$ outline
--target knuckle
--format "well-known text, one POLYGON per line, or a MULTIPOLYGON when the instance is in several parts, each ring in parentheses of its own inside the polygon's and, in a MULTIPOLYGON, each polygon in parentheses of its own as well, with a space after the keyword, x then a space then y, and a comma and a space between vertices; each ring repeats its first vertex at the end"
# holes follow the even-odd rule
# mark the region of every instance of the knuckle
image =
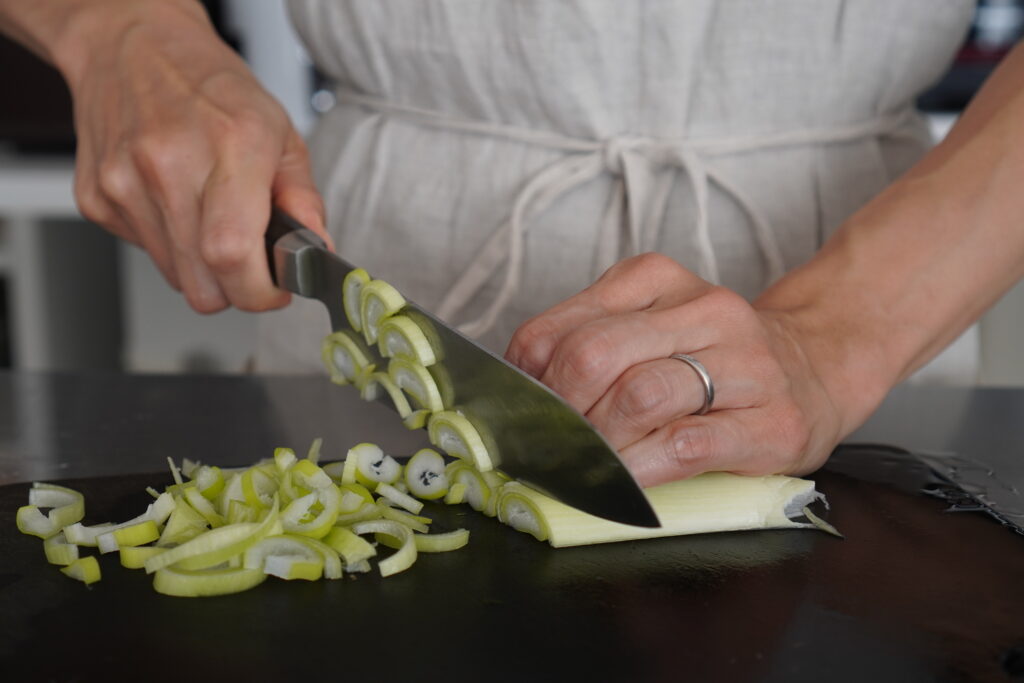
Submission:
POLYGON ((684 475, 695 474, 704 469, 703 465, 710 460, 714 452, 714 440, 713 433, 705 423, 687 423, 674 426, 670 429, 666 439, 666 456, 675 470, 684 475))
POLYGON ((601 375, 602 371, 609 365, 609 360, 612 356, 614 349, 607 337, 599 333, 593 333, 583 338, 577 336, 569 339, 558 359, 557 367, 560 373, 567 382, 573 384, 588 384, 601 375))
POLYGON ((510 354, 522 367, 533 368, 543 365, 557 342, 557 334, 551 323, 543 316, 526 321, 515 333, 510 344, 510 354))
POLYGON ((99 224, 105 223, 109 219, 107 206, 94 182, 81 179, 76 179, 74 187, 74 197, 80 212, 87 220, 99 224))
POLYGON ((219 312, 227 307, 227 303, 222 295, 192 290, 187 290, 185 294, 186 301, 192 309, 199 313, 208 314, 219 312))
POLYGON ((223 272, 230 272, 238 270, 246 261, 249 254, 250 246, 241 234, 233 230, 217 230, 214 234, 203 237, 200 241, 200 255, 204 263, 214 271, 223 272))
POLYGON ((128 203, 136 191, 136 182, 130 166, 119 159, 109 159, 101 162, 98 170, 97 185, 101 194, 111 202, 121 205, 128 203))
POLYGON ((670 406, 674 398, 672 386, 662 374, 648 368, 634 368, 627 372, 623 379, 622 386, 614 400, 615 409, 621 418, 637 424, 648 424, 665 414, 666 406, 670 406))
POLYGON ((266 144, 274 138, 281 124, 275 112, 269 113, 259 109, 249 107, 238 109, 223 124, 223 133, 226 139, 247 146, 257 145, 261 146, 266 144))
POLYGON ((147 134, 136 140, 132 147, 131 155, 133 161, 139 170, 145 177, 156 180, 169 176, 174 177, 178 160, 185 148, 181 141, 172 133, 165 132, 158 134, 147 134))

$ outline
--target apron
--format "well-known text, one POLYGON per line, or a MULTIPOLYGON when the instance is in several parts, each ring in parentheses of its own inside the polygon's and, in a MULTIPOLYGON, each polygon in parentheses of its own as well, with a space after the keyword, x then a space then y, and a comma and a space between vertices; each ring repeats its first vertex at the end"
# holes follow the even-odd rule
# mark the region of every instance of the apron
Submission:
MULTIPOLYGON (((931 143, 925 122, 914 108, 915 97, 943 74, 964 36, 975 4, 970 0, 426 0, 290 0, 291 17, 318 67, 332 81, 337 103, 319 122, 310 142, 314 170, 338 252, 501 354, 520 323, 581 290, 619 259, 649 250, 664 253, 705 278, 752 298, 786 271, 808 260, 841 223, 919 158, 931 143)), ((260 316, 255 367, 262 371, 321 371, 319 345, 329 330, 322 304, 296 299, 288 308, 260 316)))

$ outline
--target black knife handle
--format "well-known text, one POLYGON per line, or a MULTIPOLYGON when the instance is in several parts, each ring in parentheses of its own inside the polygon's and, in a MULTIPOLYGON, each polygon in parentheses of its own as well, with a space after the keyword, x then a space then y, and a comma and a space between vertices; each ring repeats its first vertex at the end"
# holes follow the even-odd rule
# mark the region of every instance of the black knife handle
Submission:
POLYGON ((313 246, 326 249, 326 243, 317 235, 288 214, 275 207, 272 211, 265 233, 265 245, 269 270, 272 280, 276 286, 282 287, 281 280, 283 276, 281 259, 275 255, 275 247, 281 239, 294 233, 298 233, 303 241, 313 246))

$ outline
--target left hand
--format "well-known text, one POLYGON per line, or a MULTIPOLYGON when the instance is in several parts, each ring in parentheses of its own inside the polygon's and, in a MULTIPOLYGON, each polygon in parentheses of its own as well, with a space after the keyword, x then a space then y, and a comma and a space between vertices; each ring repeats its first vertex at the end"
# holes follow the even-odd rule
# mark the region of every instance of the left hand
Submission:
POLYGON ((755 309, 738 294, 706 282, 667 257, 651 253, 627 259, 614 266, 589 288, 526 322, 514 335, 505 357, 552 388, 588 418, 618 452, 643 487, 689 477, 705 471, 729 471, 743 474, 806 473, 820 467, 842 435, 843 418, 805 347, 812 347, 785 315, 755 309), (703 406, 704 388, 693 367, 669 356, 678 352, 696 357, 705 367, 714 383, 715 397, 711 411, 701 417, 693 414, 703 406))

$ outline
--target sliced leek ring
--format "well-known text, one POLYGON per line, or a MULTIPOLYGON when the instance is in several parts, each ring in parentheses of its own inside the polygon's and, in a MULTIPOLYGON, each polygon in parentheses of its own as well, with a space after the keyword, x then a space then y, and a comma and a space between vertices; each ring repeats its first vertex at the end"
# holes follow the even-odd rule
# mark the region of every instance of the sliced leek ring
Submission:
POLYGON ((393 358, 390 362, 388 368, 388 374, 395 384, 411 396, 420 408, 435 412, 444 411, 444 406, 440 392, 431 374, 425 367, 418 363, 404 358, 393 358))
POLYGON ((281 522, 284 530, 290 533, 313 538, 321 538, 329 533, 335 523, 340 512, 342 493, 330 482, 328 485, 317 489, 303 497, 295 500, 281 513, 281 522), (314 506, 320 510, 313 512, 314 506))
POLYGON ((454 482, 450 484, 448 492, 444 498, 444 503, 451 505, 462 504, 466 499, 466 493, 468 488, 466 482, 454 482))
POLYGON ((225 525, 226 521, 216 510, 214 506, 202 493, 197 487, 185 490, 184 499, 213 529, 225 525))
POLYGON ((119 556, 121 565, 130 569, 142 569, 149 558, 155 555, 166 551, 166 548, 155 546, 136 546, 132 547, 121 547, 119 551, 119 556))
POLYGON ((361 390, 362 399, 369 401, 376 400, 379 395, 379 388, 383 388, 387 392, 393 403, 396 411, 403 420, 409 416, 413 411, 406 397, 397 383, 385 372, 373 372, 368 377, 361 390))
POLYGON ((403 510, 396 509, 382 502, 378 502, 376 505, 380 518, 397 522, 416 532, 425 533, 429 533, 429 525, 431 521, 429 518, 418 516, 403 510))
POLYGON ((180 569, 205 569, 229 560, 233 556, 238 555, 263 538, 276 532, 281 527, 276 497, 268 514, 262 522, 231 524, 211 530, 182 544, 170 549, 147 560, 145 566, 147 573, 152 573, 162 568, 177 564, 180 569))
MULTIPOLYGON (((97 538, 99 551, 103 554, 116 551, 123 547, 140 546, 157 540, 160 536, 160 531, 155 523, 151 519, 134 524, 121 526, 101 535, 97 538)), ((200 495, 197 490, 196 495, 200 495)))
POLYGON ((400 547, 396 552, 378 563, 378 570, 383 578, 408 569, 416 561, 417 553, 413 533, 406 525, 390 520, 373 520, 359 523, 353 525, 351 530, 358 535, 370 533, 387 535, 399 543, 400 547))
POLYGON ((84 500, 82 494, 72 489, 47 483, 35 482, 29 492, 29 504, 18 509, 16 516, 17 528, 23 533, 36 536, 44 539, 57 534, 65 527, 80 522, 85 515, 84 500), (51 508, 45 516, 38 508, 51 508))
POLYGON ((189 505, 179 502, 169 517, 157 542, 157 546, 168 546, 179 545, 195 538, 206 531, 208 527, 208 522, 202 515, 189 505))
POLYGON ((191 477, 195 483, 200 493, 209 500, 215 499, 223 489, 225 484, 223 473, 219 467, 213 466, 200 465, 193 470, 194 476, 191 477))
POLYGON ((449 489, 449 483, 445 471, 446 464, 443 457, 436 450, 425 448, 416 452, 406 464, 404 471, 404 480, 411 494, 423 500, 433 500, 445 496, 449 489))
POLYGON ((479 471, 463 460, 455 460, 446 467, 446 474, 452 485, 461 484, 465 486, 465 499, 473 509, 483 513, 487 510, 492 494, 491 488, 479 471))
POLYGON ((436 553, 453 551, 467 545, 470 537, 469 529, 461 528, 450 532, 434 534, 418 534, 414 535, 414 542, 418 552, 436 553))
POLYGON ((79 549, 77 545, 68 543, 63 532, 57 534, 44 539, 43 543, 44 553, 48 562, 52 564, 67 566, 71 564, 79 558, 79 549))
POLYGON ((476 429, 469 420, 457 412, 446 410, 432 415, 428 423, 428 434, 430 442, 453 457, 460 458, 472 464, 477 471, 487 471, 493 469, 493 464, 482 439, 476 429))
POLYGON ((63 532, 67 542, 80 546, 91 547, 96 547, 98 542, 97 540, 99 536, 112 530, 118 526, 116 524, 108 523, 87 526, 80 523, 76 523, 64 527, 63 532))
POLYGON ((358 385, 360 376, 367 368, 372 366, 369 352, 363 344, 361 339, 346 329, 329 334, 323 341, 321 347, 321 356, 332 382, 339 385, 354 384, 358 385))
POLYGON ((234 567, 199 570, 185 570, 173 567, 165 567, 155 572, 153 584, 156 591, 166 595, 180 597, 199 597, 231 594, 251 589, 266 580, 267 576, 262 570, 234 567))
POLYGON ((376 487, 377 483, 381 482, 392 484, 400 479, 402 471, 402 465, 390 455, 386 455, 380 447, 375 444, 367 443, 360 443, 348 451, 347 459, 355 458, 355 477, 357 482, 371 488, 376 487))
POLYGON ((539 541, 547 541, 550 536, 550 529, 546 518, 539 506, 536 497, 532 495, 533 491, 521 484, 516 483, 501 487, 500 498, 497 508, 497 515, 499 520, 517 530, 531 535, 539 541))
POLYGON ((408 415, 403 418, 403 423, 406 428, 410 430, 422 429, 427 423, 431 414, 431 411, 424 409, 417 409, 419 410, 414 410, 408 415))
POLYGON ((423 331, 412 319, 405 315, 393 315, 380 323, 378 334, 378 346, 381 356, 388 358, 401 358, 428 368, 436 363, 437 358, 435 352, 423 331))
POLYGON ((246 569, 259 569, 267 574, 286 580, 298 579, 312 581, 318 580, 322 577, 324 568, 324 557, 319 551, 301 541, 298 537, 286 534, 266 537, 245 550, 241 565, 246 569))
POLYGON ((346 527, 336 527, 321 540, 341 556, 345 563, 346 567, 365 561, 377 554, 373 545, 346 527))
POLYGON ((60 571, 71 578, 82 582, 89 586, 101 579, 101 571, 97 560, 95 556, 85 556, 74 561, 67 566, 60 569, 60 571))
POLYGON ((415 498, 384 482, 380 482, 375 489, 376 493, 411 513, 417 515, 421 512, 424 504, 415 498))
POLYGON ((377 343, 379 325, 385 319, 399 312, 406 304, 404 297, 390 284, 382 280, 375 279, 362 286, 360 294, 360 322, 362 326, 362 332, 367 343, 371 345, 377 343))
POLYGON ((362 288, 372 280, 367 271, 361 268, 356 268, 348 273, 343 280, 342 287, 342 295, 343 307, 351 327, 357 332, 362 332, 361 298, 362 288))

